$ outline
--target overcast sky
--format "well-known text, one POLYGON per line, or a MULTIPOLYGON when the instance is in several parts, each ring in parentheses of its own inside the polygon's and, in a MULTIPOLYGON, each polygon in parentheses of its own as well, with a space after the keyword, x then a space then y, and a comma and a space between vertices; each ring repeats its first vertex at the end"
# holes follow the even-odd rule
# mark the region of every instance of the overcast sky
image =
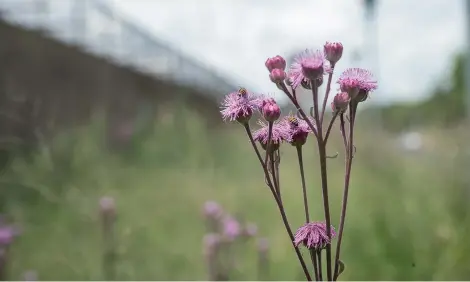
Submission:
MULTIPOLYGON (((265 92, 276 92, 276 87, 270 83, 264 64, 265 58, 279 54, 288 56, 297 51, 307 48, 319 48, 326 40, 343 42, 345 49, 344 59, 338 65, 338 71, 351 66, 369 66, 374 69, 374 63, 356 60, 354 54, 362 50, 366 28, 363 23, 364 13, 361 0, 202 0, 107 0, 126 16, 191 55, 196 57, 233 78, 236 84, 250 86, 265 92)), ((465 47, 464 0, 379 0, 377 27, 379 31, 378 42, 379 82, 381 101, 387 101, 422 98, 428 94, 430 89, 449 74, 453 56, 465 47)))

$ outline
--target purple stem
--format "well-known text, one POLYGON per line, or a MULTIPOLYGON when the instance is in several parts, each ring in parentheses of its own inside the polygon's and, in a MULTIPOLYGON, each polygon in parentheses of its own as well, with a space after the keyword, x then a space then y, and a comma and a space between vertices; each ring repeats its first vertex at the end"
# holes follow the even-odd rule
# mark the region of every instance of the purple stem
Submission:
POLYGON ((321 278, 321 274, 319 272, 317 259, 316 255, 315 250, 311 249, 309 250, 310 254, 310 255, 314 269, 315 280, 317 281, 321 281, 320 276, 321 278))
POLYGON ((323 123, 324 116, 326 108, 328 97, 331 89, 332 75, 333 77, 334 64, 332 64, 331 67, 331 71, 328 76, 328 80, 326 88, 325 95, 323 102, 321 114, 320 123, 323 123))
MULTIPOLYGON (((306 219, 306 223, 309 223, 310 221, 308 204, 308 200, 306 186, 304 170, 303 161, 302 146, 296 146, 299 165, 299 167, 301 178, 302 187, 304 204, 305 215, 306 219)), ((316 256, 314 250, 310 250, 310 255, 314 269, 314 272, 316 281, 319 281, 319 275, 316 256)))
POLYGON ((308 200, 307 195, 306 184, 305 179, 303 162, 302 147, 300 146, 296 146, 298 159, 300 172, 301 176, 302 189, 303 193, 304 206, 306 221, 306 223, 309 223, 310 220, 309 215, 308 200))
POLYGON ((267 165, 268 157, 270 153, 271 147, 272 132, 273 128, 273 122, 268 122, 268 138, 266 148, 266 152, 264 162, 265 165, 267 165))
POLYGON ((338 115, 338 111, 335 111, 335 112, 330 122, 326 132, 324 140, 324 144, 326 145, 328 139, 333 125, 338 115))
POLYGON ((318 260, 319 274, 319 280, 321 281, 323 280, 322 275, 322 270, 321 272, 322 267, 322 263, 321 260, 322 262, 321 250, 318 250, 317 253, 318 260))
POLYGON ((254 140, 248 123, 245 123, 244 126, 247 134, 253 147, 261 165, 263 169, 266 178, 267 184, 271 191, 274 197, 279 210, 281 215, 281 217, 285 227, 300 263, 306 277, 307 281, 313 281, 310 275, 307 267, 298 247, 294 243, 294 237, 290 226, 284 209, 282 203, 279 198, 274 188, 266 166, 263 160, 254 140))
POLYGON ((211 281, 216 281, 218 277, 217 257, 218 247, 219 246, 212 246, 211 249, 207 255, 206 254, 206 259, 208 270, 208 280, 211 281))
POLYGON ((258 253, 258 281, 267 280, 269 279, 269 261, 267 252, 259 250, 258 253))
MULTIPOLYGON (((297 110, 310 128, 316 137, 318 138, 318 135, 317 130, 312 123, 305 113, 301 108, 297 101, 294 97, 289 91, 284 83, 283 83, 279 85, 283 91, 288 97, 296 108, 297 110)), ((293 92, 295 93, 294 89, 293 92)))
POLYGON ((280 201, 282 201, 280 189, 280 184, 278 180, 279 175, 275 172, 277 172, 275 166, 275 156, 274 152, 272 152, 269 157, 270 161, 270 166, 273 179, 274 185, 275 190, 278 196, 280 201))
MULTIPOLYGON (((323 201, 325 218, 327 236, 331 239, 331 222, 329 206, 328 188, 327 169, 327 164, 326 145, 323 140, 322 124, 321 124, 319 119, 318 102, 318 88, 315 81, 312 81, 312 90, 314 106, 314 118, 317 123, 318 131, 318 136, 317 140, 319 152, 320 166, 322 186, 323 201)), ((327 276, 328 281, 332 281, 331 250, 331 244, 327 244, 325 248, 326 252, 326 256, 327 276)))
POLYGON ((340 131, 343 139, 344 147, 345 145, 345 150, 347 150, 347 139, 346 135, 345 128, 344 114, 342 112, 340 115, 340 131))
POLYGON ((276 181, 278 187, 279 197, 282 202, 282 200, 280 188, 280 175, 279 168, 280 156, 279 149, 273 154, 273 158, 274 156, 276 157, 275 161, 275 165, 276 181))
POLYGON ((339 275, 338 271, 340 267, 338 267, 340 258, 341 246, 344 230, 344 226, 346 214, 348 197, 350 178, 352 165, 353 153, 353 133, 356 109, 357 103, 351 101, 349 108, 350 121, 349 124, 349 140, 346 139, 346 134, 344 130, 345 128, 343 115, 341 115, 341 128, 343 136, 343 140, 345 144, 346 154, 345 174, 344 187, 340 220, 338 235, 338 239, 336 248, 334 277, 333 280, 336 281, 339 275))

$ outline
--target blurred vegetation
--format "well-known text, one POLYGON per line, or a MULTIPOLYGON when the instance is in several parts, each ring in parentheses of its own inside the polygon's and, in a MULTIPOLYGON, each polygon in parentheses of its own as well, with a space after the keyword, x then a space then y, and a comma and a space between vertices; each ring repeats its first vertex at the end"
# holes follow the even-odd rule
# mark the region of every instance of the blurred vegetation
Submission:
MULTIPOLYGON (((203 280, 207 278, 202 252, 202 240, 205 230, 201 210, 205 200, 215 200, 234 213, 258 224, 260 235, 270 239, 271 280, 298 280, 304 278, 269 191, 265 186, 261 171, 241 128, 236 125, 228 125, 221 131, 210 130, 202 118, 190 110, 175 108, 166 118, 147 126, 141 126, 124 151, 119 153, 109 150, 104 135, 104 121, 98 117, 93 125, 67 131, 56 137, 50 145, 43 144, 33 156, 15 158, 0 179, 2 207, 22 228, 22 234, 13 245, 9 265, 10 279, 19 279, 25 270, 36 270, 40 280, 102 280, 101 257, 103 249, 97 202, 101 196, 115 197, 117 206, 117 280, 203 280)), ((358 128, 357 149, 351 184, 350 203, 343 247, 343 260, 347 264, 342 280, 470 280, 470 245, 467 240, 470 222, 467 206, 468 184, 463 166, 468 158, 459 153, 469 137, 462 133, 446 132, 451 138, 443 139, 441 131, 429 132, 434 148, 423 153, 411 155, 400 150, 387 133, 358 128)), ((288 216, 294 229, 303 223, 302 197, 294 148, 286 145, 282 152, 281 181, 288 216)), ((306 146, 307 181, 314 219, 322 219, 320 182, 314 142, 310 140, 306 146)), ((338 225, 343 171, 342 154, 329 162, 334 225, 338 225)), ((256 247, 253 242, 252 251, 243 252, 237 279, 256 280, 256 247)), ((343 152, 338 134, 334 134, 329 150, 343 152)))
POLYGON ((397 131, 406 130, 411 127, 422 126, 454 126, 460 123, 465 116, 465 97, 466 93, 465 86, 465 56, 461 54, 454 59, 452 73, 448 76, 436 81, 436 88, 426 100, 414 103, 399 103, 383 108, 382 114, 384 119, 384 123, 388 130, 397 131))

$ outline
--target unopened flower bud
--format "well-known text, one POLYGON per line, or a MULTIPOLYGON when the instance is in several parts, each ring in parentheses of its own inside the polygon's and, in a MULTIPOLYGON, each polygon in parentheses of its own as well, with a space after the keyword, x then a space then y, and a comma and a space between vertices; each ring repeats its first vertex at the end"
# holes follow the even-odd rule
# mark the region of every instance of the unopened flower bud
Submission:
POLYGON ((342 56, 343 50, 343 46, 341 43, 337 42, 327 42, 324 46, 324 52, 326 56, 326 59, 333 65, 337 62, 339 61, 342 56))
POLYGON ((271 98, 263 100, 261 108, 261 111, 265 120, 269 122, 273 122, 279 118, 281 114, 281 112, 280 108, 277 104, 273 98, 271 98))
POLYGON ((342 93, 338 93, 334 98, 332 103, 331 104, 333 111, 339 111, 340 113, 344 112, 347 108, 350 101, 350 99, 349 94, 345 92, 340 92, 342 93))
POLYGON ((269 75, 271 81, 276 84, 281 83, 286 79, 286 73, 284 70, 275 68, 271 71, 269 75))
POLYGON ((270 58, 267 59, 265 63, 265 65, 270 73, 272 70, 277 69, 283 70, 284 71, 286 67, 286 62, 284 58, 278 55, 277 56, 270 58))

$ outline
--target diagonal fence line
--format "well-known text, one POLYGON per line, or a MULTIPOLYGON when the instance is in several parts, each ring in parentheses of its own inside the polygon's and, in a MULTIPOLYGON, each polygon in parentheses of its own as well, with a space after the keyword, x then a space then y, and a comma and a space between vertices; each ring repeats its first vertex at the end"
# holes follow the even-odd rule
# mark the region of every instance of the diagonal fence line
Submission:
POLYGON ((172 81, 177 84, 196 88, 209 95, 222 95, 237 88, 230 80, 213 68, 186 55, 165 43, 145 29, 126 19, 105 2, 97 0, 0 0, 0 16, 8 22, 30 29, 41 30, 48 35, 66 43, 76 45, 86 51, 111 60, 117 64, 131 67, 148 74, 172 81))

